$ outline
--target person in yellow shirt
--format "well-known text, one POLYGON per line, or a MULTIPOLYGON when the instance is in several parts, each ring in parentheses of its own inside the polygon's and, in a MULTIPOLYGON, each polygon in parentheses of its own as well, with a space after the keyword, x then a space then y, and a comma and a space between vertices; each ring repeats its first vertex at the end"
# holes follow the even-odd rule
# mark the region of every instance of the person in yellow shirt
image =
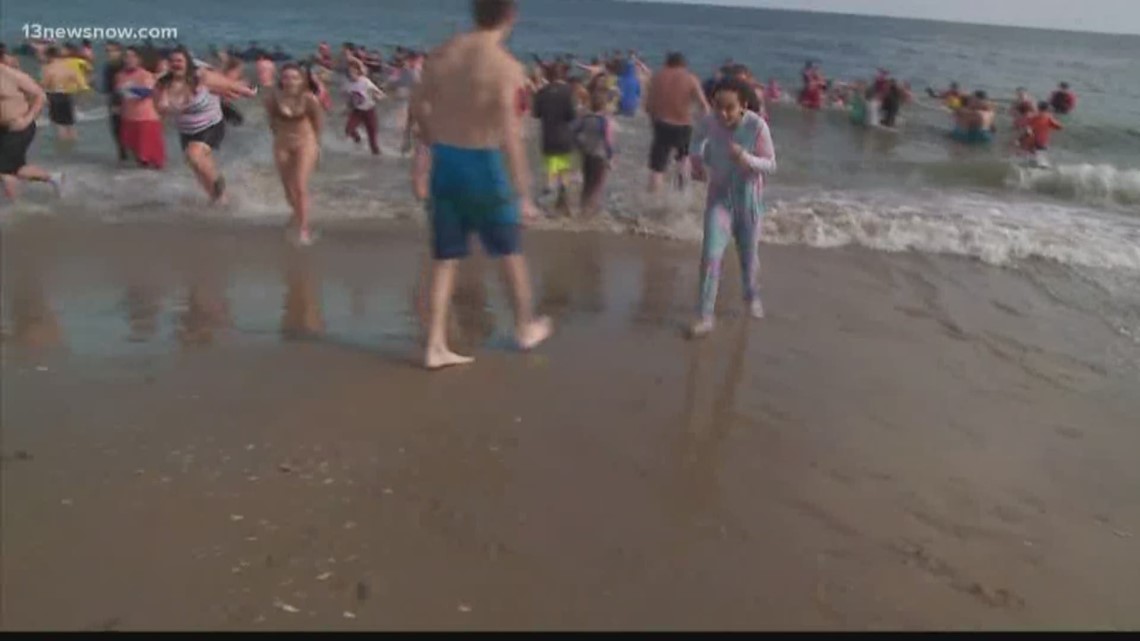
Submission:
POLYGON ((46 63, 41 70, 43 87, 47 95, 49 118, 56 128, 58 140, 62 142, 73 142, 77 138, 75 129, 76 117, 74 101, 74 94, 78 93, 86 84, 85 79, 71 62, 75 59, 66 58, 56 46, 48 47, 45 55, 46 63))
POLYGON ((91 63, 86 59, 82 52, 72 44, 68 44, 64 46, 63 57, 67 65, 74 69, 79 80, 79 84, 77 92, 85 92, 90 91, 90 80, 93 70, 91 63))

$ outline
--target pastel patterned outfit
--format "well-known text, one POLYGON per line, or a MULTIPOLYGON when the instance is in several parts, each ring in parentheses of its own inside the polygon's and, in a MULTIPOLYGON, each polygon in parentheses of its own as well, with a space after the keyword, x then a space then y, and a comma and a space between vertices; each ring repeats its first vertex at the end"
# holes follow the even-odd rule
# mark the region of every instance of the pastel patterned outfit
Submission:
POLYGON ((763 196, 766 175, 776 171, 775 151, 769 128, 763 118, 752 112, 746 112, 739 124, 733 129, 726 128, 716 117, 707 117, 700 128, 703 133, 698 141, 699 157, 707 169, 709 182, 704 227, 700 282, 700 314, 702 319, 711 319, 714 313, 723 257, 731 238, 735 240, 741 265, 745 300, 751 302, 759 298, 758 277, 759 273, 758 246, 764 209, 763 196), (744 149, 745 168, 732 158, 733 143, 744 149))

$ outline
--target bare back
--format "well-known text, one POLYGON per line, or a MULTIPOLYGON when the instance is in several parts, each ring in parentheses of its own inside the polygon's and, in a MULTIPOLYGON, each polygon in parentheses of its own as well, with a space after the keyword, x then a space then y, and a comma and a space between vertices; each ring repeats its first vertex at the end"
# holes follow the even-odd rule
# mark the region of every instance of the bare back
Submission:
POLYGON ((508 125, 504 114, 508 113, 508 102, 525 84, 524 68, 501 44, 481 33, 458 35, 431 54, 424 68, 420 90, 423 104, 419 115, 433 142, 464 148, 500 148, 504 143, 508 125))
POLYGON ((6 66, 0 66, 0 127, 5 127, 25 116, 29 108, 30 103, 25 92, 21 87, 22 81, 21 76, 27 78, 26 74, 6 66))
POLYGON ((647 102, 647 110, 653 120, 671 125, 688 126, 694 121, 692 111, 694 102, 703 102, 700 82, 696 76, 683 67, 665 67, 656 72, 650 80, 647 102))

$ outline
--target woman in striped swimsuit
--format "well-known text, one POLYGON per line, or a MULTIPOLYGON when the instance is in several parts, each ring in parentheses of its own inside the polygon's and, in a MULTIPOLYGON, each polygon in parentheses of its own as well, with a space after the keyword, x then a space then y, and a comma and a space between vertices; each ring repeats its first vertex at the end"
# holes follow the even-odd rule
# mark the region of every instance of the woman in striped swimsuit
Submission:
POLYGON ((232 80, 217 72, 198 68, 185 48, 178 48, 169 55, 170 72, 160 79, 156 87, 156 104, 161 113, 174 112, 185 158, 213 204, 223 202, 226 182, 217 169, 213 154, 220 146, 225 134, 225 123, 220 96, 229 98, 254 96, 256 92, 239 81, 232 80))
POLYGON ((723 256, 731 239, 735 239, 743 280, 744 297, 754 318, 762 318, 764 314, 758 287, 758 246, 764 209, 763 192, 766 176, 776 170, 775 150, 768 127, 762 117, 746 109, 746 101, 752 93, 751 87, 737 79, 725 78, 714 89, 713 114, 707 118, 702 129, 703 144, 698 144, 700 164, 707 168, 709 184, 705 217, 700 280, 699 317, 690 330, 693 337, 705 336, 714 329, 714 313, 723 256))

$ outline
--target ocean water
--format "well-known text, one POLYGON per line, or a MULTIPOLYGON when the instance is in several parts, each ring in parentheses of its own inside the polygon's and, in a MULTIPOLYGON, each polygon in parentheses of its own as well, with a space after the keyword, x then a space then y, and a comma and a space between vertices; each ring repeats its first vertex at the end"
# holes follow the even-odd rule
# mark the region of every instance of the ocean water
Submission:
MULTIPOLYGON (((774 105, 771 117, 780 170, 771 180, 765 242, 830 247, 857 245, 876 250, 957 254, 1025 270, 1041 259, 1071 267, 1106 287, 1132 288, 1140 278, 1140 64, 1140 36, 1117 36, 780 11, 601 0, 523 0, 521 20, 509 44, 518 55, 568 53, 586 57, 616 48, 637 50, 655 66, 669 49, 685 51, 695 72, 704 77, 726 57, 748 64, 759 78, 774 77, 793 90, 805 59, 817 59, 830 79, 866 79, 881 65, 919 89, 955 81, 1005 101, 1019 84, 1043 98, 1063 79, 1080 95, 1079 107, 1055 138, 1051 170, 1021 168, 1009 155, 1009 118, 998 119, 1003 135, 989 148, 966 148, 948 140, 949 114, 925 97, 905 109, 900 133, 853 128, 842 111, 804 113, 792 105, 774 105)), ((179 39, 204 55, 209 45, 280 45, 291 53, 308 54, 319 40, 389 47, 399 44, 427 48, 467 25, 467 0, 272 0, 175 2, 168 0, 43 0, 34 3, 0 0, 0 37, 12 47, 21 40, 25 22, 53 26, 150 26, 179 28, 179 39)), ((109 221, 198 217, 280 225, 289 213, 270 159, 270 138, 257 104, 246 104, 247 125, 229 130, 220 158, 235 201, 227 212, 205 212, 199 188, 176 154, 163 174, 144 173, 116 166, 101 98, 92 95, 82 103, 81 144, 67 152, 56 149, 49 126, 44 128, 32 153, 39 163, 68 171, 69 184, 62 204, 32 189, 15 216, 50 214, 100 217, 109 221)), ((398 110, 388 105, 382 130, 387 157, 376 161, 344 138, 341 117, 330 118, 322 163, 314 182, 317 225, 423 216, 408 187, 408 162, 398 157, 398 110)), ((654 199, 644 195, 649 124, 641 117, 619 120, 619 160, 607 196, 605 216, 593 221, 550 219, 543 226, 648 234, 689 240, 700 238, 701 189, 654 199)), ((167 153, 179 149, 171 134, 167 153)))

